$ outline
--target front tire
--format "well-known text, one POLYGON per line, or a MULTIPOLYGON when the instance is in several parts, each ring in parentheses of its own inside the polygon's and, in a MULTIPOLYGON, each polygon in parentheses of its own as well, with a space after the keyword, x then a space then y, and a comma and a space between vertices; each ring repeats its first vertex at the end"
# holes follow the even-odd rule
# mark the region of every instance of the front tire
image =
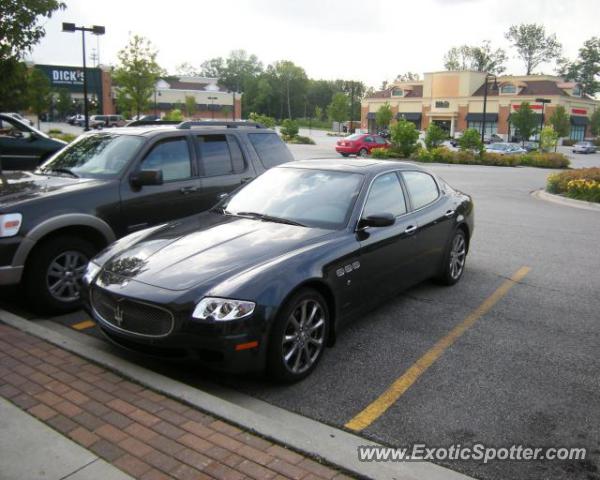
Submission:
POLYGON ((440 273, 436 279, 440 283, 449 286, 456 284, 462 277, 466 263, 467 249, 467 240, 466 235, 463 230, 459 228, 456 230, 444 257, 443 263, 440 273))
POLYGON ((367 149, 363 148, 358 152, 358 156, 362 158, 364 158, 368 157, 368 153, 369 153, 367 149))
POLYGON ((76 237, 68 236, 58 236, 45 241, 39 245, 33 252, 28 263, 25 279, 25 286, 27 298, 36 311, 41 314, 70 312, 78 308, 80 301, 79 291, 81 286, 81 280, 88 262, 97 253, 97 249, 92 243, 76 237))
POLYGON ((291 383, 299 381, 308 376, 314 369, 322 357, 326 344, 329 328, 329 313, 326 301, 321 294, 312 289, 302 289, 293 295, 285 304, 279 313, 271 332, 267 357, 267 371, 269 376, 276 381, 282 383, 291 383))

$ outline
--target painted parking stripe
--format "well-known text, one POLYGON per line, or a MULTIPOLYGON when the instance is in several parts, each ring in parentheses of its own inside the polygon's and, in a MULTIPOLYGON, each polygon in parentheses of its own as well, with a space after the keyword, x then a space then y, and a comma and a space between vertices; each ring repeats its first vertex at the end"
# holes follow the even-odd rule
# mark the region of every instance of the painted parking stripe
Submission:
POLYGON ((421 357, 380 396, 348 422, 345 427, 351 430, 360 431, 368 427, 385 412, 412 386, 427 369, 437 361, 448 348, 454 344, 459 337, 484 315, 501 299, 505 296, 514 285, 522 280, 530 271, 529 267, 523 265, 513 276, 506 280, 480 305, 421 357))
POLYGON ((77 330, 84 330, 95 326, 95 322, 92 322, 94 321, 88 319, 88 320, 83 321, 72 325, 71 327, 77 330))

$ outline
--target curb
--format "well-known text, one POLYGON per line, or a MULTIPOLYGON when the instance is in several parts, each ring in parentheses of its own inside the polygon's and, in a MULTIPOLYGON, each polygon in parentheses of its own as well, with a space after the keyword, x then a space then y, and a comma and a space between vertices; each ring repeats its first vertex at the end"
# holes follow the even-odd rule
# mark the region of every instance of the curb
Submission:
POLYGON ((587 210, 600 212, 600 204, 579 200, 567 198, 560 195, 552 194, 542 189, 533 191, 531 195, 538 199, 543 200, 565 206, 587 210))
POLYGON ((321 459, 333 466, 359 477, 386 480, 471 480, 468 476, 426 461, 412 462, 362 462, 358 460, 357 447, 362 446, 384 446, 358 436, 290 412, 278 415, 261 414, 221 398, 149 370, 115 355, 77 341, 67 336, 1 309, 0 320, 8 325, 35 336, 98 364, 153 390, 206 412, 225 421, 313 458, 321 459))

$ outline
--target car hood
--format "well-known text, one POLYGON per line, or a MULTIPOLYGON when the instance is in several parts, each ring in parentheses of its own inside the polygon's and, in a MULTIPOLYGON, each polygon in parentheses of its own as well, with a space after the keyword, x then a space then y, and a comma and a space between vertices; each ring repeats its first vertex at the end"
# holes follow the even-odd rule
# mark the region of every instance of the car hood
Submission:
POLYGON ((18 203, 27 201, 42 197, 45 199, 49 196, 67 191, 71 191, 83 188, 88 188, 94 185, 106 182, 102 180, 79 178, 73 178, 68 176, 46 175, 40 175, 24 171, 8 171, 0 174, 0 208, 8 207, 18 203))
POLYGON ((127 279, 170 290, 188 290, 199 285, 207 285, 258 265, 263 262, 315 242, 334 233, 329 230, 289 225, 207 212, 181 221, 169 224, 112 256, 103 266, 102 283, 106 286, 123 283, 127 279))

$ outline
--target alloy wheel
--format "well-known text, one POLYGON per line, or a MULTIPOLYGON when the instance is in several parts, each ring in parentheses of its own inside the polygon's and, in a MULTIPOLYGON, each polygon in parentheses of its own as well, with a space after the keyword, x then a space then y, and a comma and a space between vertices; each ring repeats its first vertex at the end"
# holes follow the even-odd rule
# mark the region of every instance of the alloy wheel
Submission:
POLYGON ((449 267, 450 276, 454 280, 458 279, 461 275, 463 271, 465 263, 466 255, 466 244, 464 236, 461 234, 457 234, 453 240, 452 247, 450 252, 449 267))
POLYGON ((313 299, 306 299, 299 303, 289 316, 284 332, 282 346, 283 362, 287 369, 294 374, 301 374, 310 368, 317 360, 324 346, 326 329, 325 309, 319 302, 313 299))
POLYGON ((70 302, 78 300, 81 286, 81 281, 86 267, 89 260, 84 253, 72 250, 63 252, 56 256, 50 263, 47 271, 46 280, 47 288, 53 298, 62 302, 70 302))

